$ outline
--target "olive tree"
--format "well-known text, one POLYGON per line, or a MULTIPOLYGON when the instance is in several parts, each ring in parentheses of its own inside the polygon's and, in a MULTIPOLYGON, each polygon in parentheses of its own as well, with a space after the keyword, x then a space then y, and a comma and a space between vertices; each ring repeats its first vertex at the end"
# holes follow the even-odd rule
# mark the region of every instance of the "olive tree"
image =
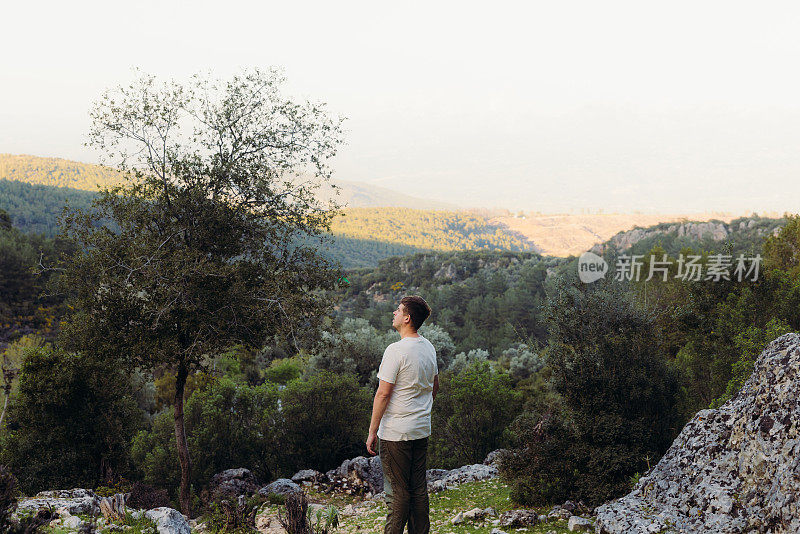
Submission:
POLYGON ((254 348, 281 334, 292 340, 297 329, 313 327, 329 307, 322 294, 333 287, 340 275, 337 268, 319 254, 314 241, 323 238, 340 206, 319 200, 314 191, 331 177, 329 162, 342 140, 341 119, 328 113, 322 104, 292 101, 281 95, 281 71, 252 69, 222 81, 198 74, 187 83, 157 81, 153 76, 139 74, 135 82, 108 91, 93 105, 88 145, 101 149, 105 162, 122 170, 125 182, 102 190, 89 211, 67 211, 62 219, 63 233, 80 243, 80 253, 65 261, 61 288, 70 291, 74 313, 64 331, 65 343, 105 358, 119 357, 123 363, 142 368, 169 367, 176 375, 174 422, 180 472, 180 503, 183 513, 189 514, 191 462, 184 427, 184 390, 189 373, 202 369, 209 357, 237 343, 254 348))

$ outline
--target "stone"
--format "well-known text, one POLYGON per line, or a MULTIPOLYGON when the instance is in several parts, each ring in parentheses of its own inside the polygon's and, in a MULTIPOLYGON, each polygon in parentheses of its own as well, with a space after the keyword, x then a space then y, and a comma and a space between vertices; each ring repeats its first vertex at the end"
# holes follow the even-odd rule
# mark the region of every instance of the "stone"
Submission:
POLYGON ((56 510, 63 509, 70 515, 84 514, 89 515, 97 515, 100 513, 99 504, 99 497, 95 495, 93 491, 79 488, 68 490, 56 490, 44 491, 37 493, 33 498, 24 498, 19 500, 17 509, 19 513, 31 513, 36 514, 40 509, 47 510, 56 510))
POLYGON ((260 485, 257 479, 249 469, 243 468, 237 468, 233 469, 228 469, 216 474, 212 477, 208 488, 213 500, 217 500, 223 498, 234 499, 242 495, 249 496, 258 491, 260 485))
POLYGON ((493 528, 495 529, 492 529, 491 534, 507 534, 506 532, 501 530, 497 528, 493 528))
POLYGON ((452 519, 451 517, 450 523, 454 525, 459 524, 464 522, 464 514, 460 512, 459 512, 452 519))
POLYGON ((84 522, 80 518, 76 516, 70 516, 62 521, 62 527, 72 530, 78 530, 82 526, 84 522))
POLYGON ((304 469, 306 470, 301 470, 294 474, 291 478, 292 481, 298 484, 305 482, 315 482, 319 480, 324 476, 321 472, 311 469, 304 469))
POLYGON ((461 484, 469 482, 491 479, 498 476, 498 471, 496 467, 482 464, 473 464, 464 466, 448 471, 435 481, 428 483, 428 491, 433 493, 456 487, 461 484))
POLYGON ((383 474, 381 462, 379 456, 373 456, 369 458, 363 456, 359 456, 345 461, 337 468, 329 471, 325 474, 330 482, 340 485, 345 482, 350 486, 354 487, 360 490, 372 492, 374 494, 379 493, 383 491, 383 474))
POLYGON ((538 523, 538 516, 535 510, 523 509, 514 509, 501 513, 499 526, 510 528, 515 528, 531 526, 538 523))
POLYGON ((587 519, 580 516, 571 516, 568 521, 568 528, 570 532, 577 531, 587 531, 591 529, 591 522, 587 519))
POLYGON ((288 495, 292 493, 301 493, 302 491, 299 485, 286 478, 282 478, 274 481, 258 490, 259 494, 265 497, 272 493, 280 495, 288 495))
POLYGON ((156 524, 159 534, 191 534, 191 529, 186 519, 181 513, 174 509, 166 507, 161 507, 145 511, 145 516, 156 524))
POLYGON ((486 457, 483 462, 484 465, 493 465, 498 468, 499 461, 501 454, 508 452, 506 449, 497 449, 488 453, 486 457))
POLYGON ((713 532, 717 534, 730 534, 748 531, 760 531, 783 534, 800 532, 800 508, 795 497, 800 491, 800 479, 795 475, 800 469, 800 334, 790 333, 773 340, 758 357, 751 375, 737 394, 719 408, 702 410, 685 426, 664 455, 648 474, 641 477, 631 493, 596 508, 597 520, 594 528, 599 534, 670 532, 713 532))
POLYGON ((463 513, 464 519, 471 520, 479 520, 483 518, 486 514, 484 510, 476 507, 463 513))

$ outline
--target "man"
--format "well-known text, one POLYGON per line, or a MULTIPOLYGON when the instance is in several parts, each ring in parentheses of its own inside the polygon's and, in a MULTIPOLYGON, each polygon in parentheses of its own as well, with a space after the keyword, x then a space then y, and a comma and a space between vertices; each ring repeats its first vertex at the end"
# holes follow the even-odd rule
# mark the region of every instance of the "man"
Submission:
POLYGON ((425 300, 418 296, 403 297, 394 313, 393 326, 401 335, 400 341, 390 344, 386 349, 378 372, 379 386, 374 399, 371 422, 366 447, 370 454, 375 455, 374 444, 379 437, 379 451, 384 477, 384 488, 388 510, 384 534, 402 534, 407 522, 409 534, 426 534, 430 533, 429 504, 426 478, 428 437, 431 433, 431 407, 439 387, 436 352, 431 343, 416 332, 432 311, 425 300))

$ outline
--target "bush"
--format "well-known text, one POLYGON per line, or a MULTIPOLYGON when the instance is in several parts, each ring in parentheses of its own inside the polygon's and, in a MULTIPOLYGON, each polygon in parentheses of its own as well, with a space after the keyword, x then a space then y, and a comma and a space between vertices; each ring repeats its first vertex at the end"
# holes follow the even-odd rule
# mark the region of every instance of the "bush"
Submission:
POLYGON ((309 360, 309 368, 316 370, 325 370, 340 374, 346 373, 355 375, 360 385, 369 385, 377 388, 378 381, 376 377, 376 373, 387 345, 400 339, 394 331, 382 333, 372 326, 364 319, 345 318, 337 328, 321 332, 321 339, 315 348, 315 353, 309 360))
POLYGON ((678 386, 677 378, 666 364, 666 357, 652 340, 656 339, 653 318, 637 308, 627 287, 614 281, 601 280, 593 284, 569 283, 561 279, 548 303, 547 314, 551 331, 547 355, 553 389, 560 397, 564 409, 550 414, 532 414, 528 421, 535 421, 518 431, 516 452, 537 468, 522 469, 519 473, 507 468, 505 473, 511 483, 523 489, 514 494, 520 503, 540 501, 549 495, 557 495, 557 500, 568 498, 595 505, 628 492, 631 476, 646 469, 647 460, 659 459, 674 438, 676 416, 675 403, 678 386))
POLYGON ((359 386, 355 376, 347 374, 337 374, 327 371, 319 371, 302 379, 290 382, 281 394, 280 431, 281 466, 288 475, 306 467, 324 472, 340 464, 343 460, 365 454, 365 441, 369 427, 372 404, 372 393, 367 389, 359 386))
POLYGON ((301 360, 296 358, 289 358, 273 360, 269 367, 264 372, 264 377, 266 381, 276 384, 280 384, 284 385, 293 380, 300 377, 303 371, 303 364, 301 360))
POLYGON ((169 497, 166 490, 154 488, 155 487, 139 482, 135 482, 131 488, 130 495, 126 504, 132 508, 148 510, 155 508, 169 506, 169 497))
MULTIPOLYGON (((277 446, 275 441, 278 393, 277 386, 267 383, 255 387, 235 383, 226 377, 213 382, 207 389, 196 390, 186 402, 184 417, 188 445, 193 465, 192 482, 195 488, 201 488, 207 484, 213 475, 226 469, 247 466, 262 480, 271 479, 277 468, 277 446)), ((174 498, 179 476, 179 468, 176 451, 173 414, 171 408, 155 415, 152 430, 139 432, 133 441, 131 454, 140 476, 145 483, 168 490, 174 498)))
POLYGON ((432 427, 435 429, 429 441, 429 459, 432 467, 443 468, 453 468, 467 464, 480 463, 489 452, 503 445, 503 435, 506 428, 521 409, 521 396, 512 389, 507 373, 494 371, 491 363, 484 360, 475 360, 458 374, 446 373, 440 376, 440 387, 432 412, 432 427))
POLYGON ((17 475, 23 491, 29 493, 56 487, 92 487, 129 470, 129 446, 131 438, 143 421, 132 394, 129 377, 112 359, 101 360, 78 353, 71 353, 48 347, 27 349, 20 374, 18 394, 15 405, 9 410, 8 428, 15 430, 4 437, 0 456, 17 475))
POLYGON ((463 371, 467 367, 474 362, 481 361, 485 362, 489 360, 489 352, 483 349, 474 349, 466 353, 462 352, 456 355, 455 355, 447 369, 452 375, 457 375, 463 371))

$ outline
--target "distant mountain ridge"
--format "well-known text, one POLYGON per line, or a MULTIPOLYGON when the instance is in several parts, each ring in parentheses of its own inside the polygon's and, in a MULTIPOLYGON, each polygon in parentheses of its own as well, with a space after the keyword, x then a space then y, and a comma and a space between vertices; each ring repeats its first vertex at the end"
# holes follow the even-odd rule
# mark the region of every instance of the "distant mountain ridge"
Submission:
MULTIPOLYGON (((738 215, 711 212, 703 214, 550 214, 518 212, 514 214, 507 210, 471 210, 455 209, 444 203, 422 199, 377 186, 343 181, 336 201, 347 206, 343 216, 334 220, 333 229, 337 242, 328 248, 330 254, 348 268, 376 266, 379 260, 396 255, 437 250, 491 250, 534 251, 543 255, 559 257, 577 256, 609 240, 618 248, 642 243, 667 241, 673 246, 690 241, 691 236, 679 235, 682 227, 689 234, 712 223, 730 225, 738 215)), ((119 173, 110 168, 55 158, 0 154, 0 207, 8 211, 19 228, 51 235, 55 232, 55 216, 67 198, 74 205, 86 205, 90 200, 85 191, 97 191, 97 185, 115 184, 120 178, 119 173), (34 189, 21 187, 30 183, 34 189), (56 186, 51 192, 46 186, 56 186)), ((768 222, 759 222, 757 228, 724 229, 738 241, 757 239, 757 232, 773 231, 780 219, 775 218, 768 222)), ((334 196, 331 188, 323 185, 318 192, 322 201, 334 196)), ((702 234, 702 241, 710 243, 715 240, 702 234)))
MULTIPOLYGON (((73 161, 67 159, 24 155, 0 154, 0 179, 15 180, 31 184, 70 188, 79 190, 97 192, 100 187, 119 184, 123 178, 118 171, 104 166, 73 161)), ((390 189, 365 183, 333 179, 333 183, 339 187, 339 196, 328 184, 322 184, 317 192, 317 196, 323 200, 334 199, 340 204, 344 204, 348 207, 399 207, 421 209, 441 209, 456 210, 460 208, 456 205, 438 201, 425 199, 397 192, 390 189)))

